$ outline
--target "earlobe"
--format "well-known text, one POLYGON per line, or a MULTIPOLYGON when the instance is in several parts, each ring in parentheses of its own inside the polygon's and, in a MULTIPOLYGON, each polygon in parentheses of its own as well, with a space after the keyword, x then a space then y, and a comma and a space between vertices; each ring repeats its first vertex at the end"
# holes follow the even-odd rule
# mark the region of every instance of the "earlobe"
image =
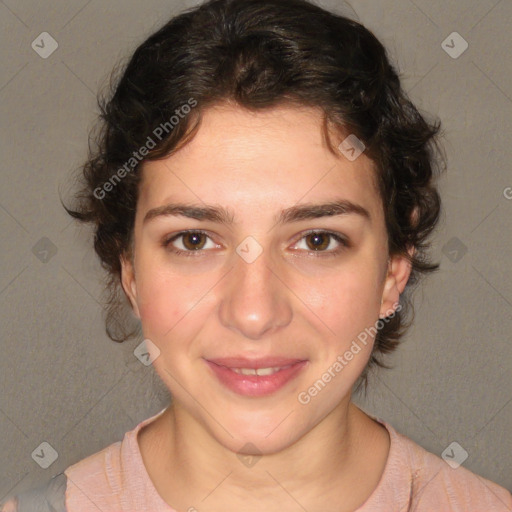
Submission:
MULTIPOLYGON (((388 271, 384 286, 382 297, 379 317, 384 318, 396 310, 401 294, 404 290, 409 279, 412 267, 410 260, 406 256, 400 255, 393 255, 388 261, 388 271)), ((410 248, 408 252, 411 257, 414 253, 414 248, 410 248)))
POLYGON ((126 257, 121 257, 121 283, 124 291, 130 302, 132 306, 132 309, 136 317, 140 319, 140 315, 137 303, 137 296, 135 276, 134 269, 132 262, 125 258, 126 257))

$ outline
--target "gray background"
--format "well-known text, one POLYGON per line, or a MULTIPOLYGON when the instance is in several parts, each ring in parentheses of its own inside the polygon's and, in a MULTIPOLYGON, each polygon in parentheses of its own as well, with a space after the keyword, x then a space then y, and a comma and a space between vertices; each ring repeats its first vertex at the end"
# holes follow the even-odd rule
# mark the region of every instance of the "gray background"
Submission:
MULTIPOLYGON (((0 498, 29 488, 116 441, 140 421, 164 408, 169 397, 150 367, 141 364, 132 353, 141 340, 116 345, 106 337, 103 324, 101 271, 86 230, 76 227, 60 205, 59 196, 68 197, 72 173, 86 157, 88 133, 96 117, 96 91, 107 84, 110 70, 169 17, 194 2, 160 0, 130 1, 68 0, 0 0, 2 66, 0 84, 2 131, 0 214, 2 260, 0 282, 1 342, 0 403, 0 498), (30 45, 44 31, 58 42, 58 49, 44 60, 30 45), (44 470, 31 455, 45 441, 57 451, 59 458, 44 470)), ((512 0, 352 0, 358 18, 386 45, 402 76, 404 86, 420 109, 442 118, 449 169, 441 183, 445 212, 432 253, 441 263, 441 272, 429 278, 415 294, 416 322, 399 351, 390 359, 396 368, 373 376, 369 397, 357 400, 367 411, 388 421, 398 430, 438 456, 454 440, 469 453, 463 466, 512 490, 512 357, 511 353, 512 303, 511 245, 512 207, 511 138, 512 124, 512 0), (444 50, 441 43, 455 30, 470 44, 467 50, 455 59, 444 50)), ((459 50, 460 43, 447 43, 459 50)))

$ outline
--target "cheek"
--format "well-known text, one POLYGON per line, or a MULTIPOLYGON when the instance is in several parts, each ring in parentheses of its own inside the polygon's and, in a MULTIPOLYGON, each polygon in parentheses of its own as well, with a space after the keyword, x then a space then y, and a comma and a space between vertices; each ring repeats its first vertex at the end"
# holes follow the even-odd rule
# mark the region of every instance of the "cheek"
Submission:
POLYGON ((193 338, 194 334, 204 322, 211 311, 213 294, 209 293, 215 284, 215 279, 210 280, 205 276, 197 278, 177 274, 167 270, 155 270, 155 265, 149 265, 145 267, 141 265, 137 280, 137 299, 142 327, 146 337, 153 338, 159 343, 172 339, 188 340, 193 338))
POLYGON ((322 281, 305 291, 308 297, 308 302, 312 308, 332 331, 343 340, 351 339, 367 326, 373 323, 378 318, 380 302, 378 274, 370 268, 354 268, 353 270, 340 272, 322 281))
POLYGON ((163 335, 174 327, 186 314, 193 306, 193 293, 190 289, 183 286, 179 278, 168 276, 155 272, 143 272, 139 272, 137 286, 137 290, 139 309, 142 325, 145 333, 150 333, 158 339, 163 335))

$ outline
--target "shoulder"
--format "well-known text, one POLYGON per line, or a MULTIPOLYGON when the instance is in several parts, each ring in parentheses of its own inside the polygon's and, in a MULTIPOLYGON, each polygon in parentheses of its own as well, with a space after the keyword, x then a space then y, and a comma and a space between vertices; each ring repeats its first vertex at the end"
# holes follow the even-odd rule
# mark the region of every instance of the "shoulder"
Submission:
POLYGON ((0 512, 66 512, 65 497, 67 482, 66 475, 62 473, 55 476, 48 482, 35 488, 12 497, 7 501, 0 505, 0 512))
POLYGON ((453 449, 446 453, 446 461, 440 457, 426 450, 410 439, 394 430, 390 425, 385 424, 392 438, 393 454, 395 465, 410 473, 412 510, 419 512, 434 510, 443 511, 474 511, 499 512, 512 511, 512 496, 509 491, 495 483, 477 475, 460 465, 456 461, 457 455, 453 449))
POLYGON ((120 505, 118 501, 120 492, 123 486, 122 479, 122 442, 117 442, 67 468, 65 474, 67 478, 66 503, 70 510, 86 510, 97 507, 101 510, 109 510, 120 505))
POLYGON ((133 430, 126 432, 122 441, 118 441, 70 466, 62 473, 40 487, 11 497, 0 506, 0 512, 77 512, 87 510, 123 510, 123 504, 133 502, 133 495, 144 495, 143 489, 148 486, 144 478, 144 467, 137 443, 137 432, 164 411, 160 413, 139 423, 133 430))
POLYGON ((120 451, 118 442, 88 457, 69 467, 63 472, 44 484, 11 497, 0 506, 0 512, 58 512, 92 510, 112 510, 118 507, 116 490, 119 486, 119 463, 120 451))
MULTIPOLYGON (((129 509, 138 510, 146 509, 146 504, 155 502, 161 505, 147 474, 142 458, 138 444, 137 436, 140 430, 160 416, 165 409, 153 416, 142 421, 132 430, 125 433, 123 440, 117 442, 69 467, 65 472, 68 479, 66 494, 66 504, 69 511, 95 510, 99 509, 104 511, 129 509)), ((154 510, 158 507, 149 508, 154 510)))
POLYGON ((92 509, 107 510, 115 509, 119 505, 116 492, 121 486, 120 478, 121 472, 121 442, 117 442, 98 452, 70 466, 62 473, 54 477, 46 483, 37 487, 10 497, 7 501, 0 505, 0 512, 59 512, 88 510, 92 509))

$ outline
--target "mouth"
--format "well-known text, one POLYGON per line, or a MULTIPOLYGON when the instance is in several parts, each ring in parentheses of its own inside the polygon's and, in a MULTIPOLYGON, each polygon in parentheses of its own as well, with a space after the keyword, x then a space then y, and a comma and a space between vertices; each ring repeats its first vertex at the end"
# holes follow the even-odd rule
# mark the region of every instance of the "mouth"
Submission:
POLYGON ((279 358, 273 358, 251 360, 244 358, 227 358, 210 360, 204 359, 215 377, 223 386, 240 395, 253 397, 266 396, 276 392, 295 379, 307 365, 308 361, 299 359, 279 358))

